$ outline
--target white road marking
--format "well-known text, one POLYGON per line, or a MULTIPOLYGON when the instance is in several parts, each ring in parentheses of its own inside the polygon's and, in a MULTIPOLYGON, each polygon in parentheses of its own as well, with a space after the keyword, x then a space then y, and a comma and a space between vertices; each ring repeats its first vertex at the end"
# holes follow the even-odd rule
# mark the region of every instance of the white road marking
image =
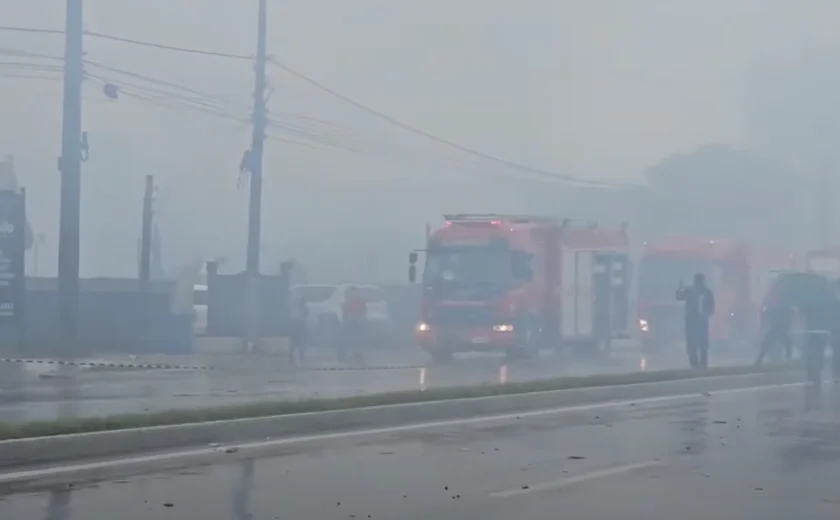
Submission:
MULTIPOLYGON (((695 399, 703 397, 699 391, 685 394, 586 404, 514 413, 443 420, 387 427, 282 438, 259 441, 227 444, 236 447, 240 456, 245 456, 250 451, 255 451, 307 442, 333 440, 413 431, 443 427, 514 421, 529 418, 555 415, 583 411, 695 399)), ((77 473, 113 470, 122 467, 167 463, 171 464, 194 458, 225 454, 225 447, 203 447, 192 449, 84 463, 80 463, 13 472, 0 473, 0 485, 18 482, 69 476, 77 473)), ((718 396, 802 386, 806 383, 789 383, 787 384, 772 384, 705 392, 709 396, 718 396)))
POLYGON ((492 493, 489 496, 499 498, 506 498, 539 492, 560 489, 571 485, 593 480, 605 478, 663 464, 657 460, 617 466, 585 473, 578 475, 525 487, 515 488, 492 493))

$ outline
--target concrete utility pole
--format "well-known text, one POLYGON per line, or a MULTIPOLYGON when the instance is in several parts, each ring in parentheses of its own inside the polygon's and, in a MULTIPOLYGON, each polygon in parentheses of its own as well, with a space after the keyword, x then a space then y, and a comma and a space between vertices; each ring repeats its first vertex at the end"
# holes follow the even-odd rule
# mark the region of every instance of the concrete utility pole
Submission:
POLYGON ((250 172, 250 197, 246 269, 247 287, 247 302, 245 346, 258 348, 261 318, 260 273, 261 208, 263 171, 263 156, 267 119, 266 96, 266 41, 267 9, 266 0, 259 0, 258 13, 257 46, 255 69, 254 101, 252 121, 253 125, 251 148, 246 153, 242 166, 250 172))
POLYGON ((80 213, 82 141, 83 21, 83 0, 66 0, 66 9, 63 106, 62 144, 61 156, 57 162, 61 176, 58 281, 59 314, 63 340, 73 347, 78 339, 78 316, 80 253, 80 213))
POLYGON ((140 251, 139 278, 141 283, 148 284, 151 278, 151 265, 153 234, 153 212, 154 190, 154 179, 152 175, 146 175, 145 191, 143 200, 140 251))

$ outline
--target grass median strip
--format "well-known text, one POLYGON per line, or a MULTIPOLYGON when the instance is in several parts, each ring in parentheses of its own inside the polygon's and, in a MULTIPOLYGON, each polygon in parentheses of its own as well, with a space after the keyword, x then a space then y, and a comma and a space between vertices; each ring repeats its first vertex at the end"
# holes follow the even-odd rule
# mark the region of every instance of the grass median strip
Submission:
POLYGON ((569 389, 598 387, 691 379, 714 376, 732 376, 790 370, 789 366, 773 366, 760 369, 741 367, 714 367, 705 371, 683 370, 671 370, 588 376, 570 376, 524 382, 430 389, 425 391, 404 391, 343 398, 261 402, 257 403, 193 409, 178 409, 161 412, 64 419, 59 420, 0 424, 0 440, 18 439, 182 424, 286 415, 303 413, 351 409, 364 407, 517 394, 569 389))

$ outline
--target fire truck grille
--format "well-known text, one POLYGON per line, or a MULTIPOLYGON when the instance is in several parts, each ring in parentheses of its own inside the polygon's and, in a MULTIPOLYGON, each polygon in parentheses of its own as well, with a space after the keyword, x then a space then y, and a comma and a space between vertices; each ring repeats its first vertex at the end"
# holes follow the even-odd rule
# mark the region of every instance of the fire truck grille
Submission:
POLYGON ((494 314, 490 308, 486 307, 465 307, 453 306, 439 308, 434 319, 433 324, 440 326, 471 326, 494 325, 494 314))

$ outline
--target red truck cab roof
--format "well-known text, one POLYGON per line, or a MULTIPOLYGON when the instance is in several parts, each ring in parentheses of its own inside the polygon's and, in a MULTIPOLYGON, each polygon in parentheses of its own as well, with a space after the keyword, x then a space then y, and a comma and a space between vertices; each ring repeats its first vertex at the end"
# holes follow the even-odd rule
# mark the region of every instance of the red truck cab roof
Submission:
POLYGON ((430 239, 439 241, 444 244, 449 243, 469 245, 471 240, 480 241, 489 241, 495 239, 505 239, 515 246, 523 246, 535 237, 535 232, 555 228, 559 230, 562 242, 569 247, 584 249, 629 249, 629 239, 626 223, 620 227, 601 227, 595 222, 576 221, 554 217, 523 215, 468 214, 444 215, 446 221, 444 226, 430 234, 430 239))

